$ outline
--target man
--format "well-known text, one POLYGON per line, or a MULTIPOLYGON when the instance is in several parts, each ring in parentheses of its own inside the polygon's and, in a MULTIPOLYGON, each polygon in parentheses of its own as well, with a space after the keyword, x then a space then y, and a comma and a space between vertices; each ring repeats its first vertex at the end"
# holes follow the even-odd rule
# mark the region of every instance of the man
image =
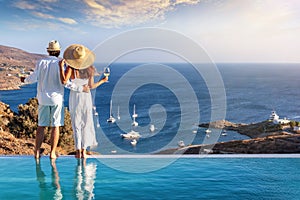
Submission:
MULTIPOLYGON (((34 154, 37 159, 40 157, 40 148, 44 139, 44 133, 46 127, 50 127, 51 135, 51 147, 50 158, 55 160, 56 156, 56 150, 59 138, 59 127, 64 125, 64 106, 63 102, 64 94, 64 86, 61 80, 61 73, 59 65, 60 46, 59 41, 53 40, 49 42, 47 50, 49 57, 40 60, 36 65, 34 72, 23 81, 26 83, 32 83, 37 82, 37 98, 39 103, 38 112, 38 126, 36 135, 35 146, 35 150, 34 154)), ((70 89, 81 91, 85 89, 81 86, 80 88, 75 86, 70 89)))

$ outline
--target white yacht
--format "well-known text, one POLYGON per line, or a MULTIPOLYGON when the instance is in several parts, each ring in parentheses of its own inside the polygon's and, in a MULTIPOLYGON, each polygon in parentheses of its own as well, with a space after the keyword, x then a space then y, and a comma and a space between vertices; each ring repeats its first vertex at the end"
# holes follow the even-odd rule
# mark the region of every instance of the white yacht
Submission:
POLYGON ((122 137, 126 139, 137 139, 141 137, 141 135, 139 134, 140 133, 133 130, 131 130, 131 131, 127 133, 121 134, 121 138, 122 137))
POLYGON ((212 132, 210 131, 212 130, 208 129, 205 131, 207 135, 208 134, 212 132))
POLYGON ((132 126, 138 126, 138 121, 137 123, 135 119, 139 116, 136 114, 135 105, 134 103, 133 113, 132 117, 133 119, 132 126))
POLYGON ((179 148, 180 147, 184 147, 185 146, 184 141, 180 140, 178 143, 179 148))
POLYGON ((155 127, 152 123, 149 128, 151 132, 154 132, 155 131, 155 127))
POLYGON ((227 136, 227 134, 226 130, 223 130, 221 134, 223 136, 227 136))
POLYGON ((110 102, 110 117, 106 120, 108 121, 106 122, 113 123, 117 120, 112 116, 112 99, 110 102))
POLYGON ((116 154, 117 152, 117 150, 111 150, 111 153, 116 154))
POLYGON ((136 146, 137 142, 136 138, 135 140, 134 138, 131 142, 132 147, 133 146, 136 146))

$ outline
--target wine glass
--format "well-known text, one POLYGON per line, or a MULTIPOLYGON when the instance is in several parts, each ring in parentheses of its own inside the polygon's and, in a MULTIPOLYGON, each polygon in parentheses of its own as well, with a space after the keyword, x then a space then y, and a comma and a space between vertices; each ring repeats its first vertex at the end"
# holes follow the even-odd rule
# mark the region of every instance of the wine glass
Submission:
MULTIPOLYGON (((104 68, 103 76, 104 75, 106 77, 110 76, 110 69, 111 68, 108 67, 104 68)), ((109 82, 108 80, 107 82, 109 82)))
POLYGON ((105 68, 104 69, 104 76, 108 77, 110 74, 110 69, 111 68, 107 67, 105 68))

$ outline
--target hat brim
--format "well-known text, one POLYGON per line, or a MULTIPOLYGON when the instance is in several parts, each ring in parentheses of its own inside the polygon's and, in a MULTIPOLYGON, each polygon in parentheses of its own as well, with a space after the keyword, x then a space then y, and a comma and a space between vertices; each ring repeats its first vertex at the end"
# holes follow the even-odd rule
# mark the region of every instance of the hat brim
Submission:
POLYGON ((72 45, 70 45, 64 52, 64 53, 63 57, 68 65, 75 69, 85 69, 92 65, 93 65, 95 58, 95 54, 86 47, 82 45, 74 44, 72 45), (85 56, 81 58, 74 58, 73 53, 74 49, 78 46, 80 46, 84 47, 85 51, 85 56))

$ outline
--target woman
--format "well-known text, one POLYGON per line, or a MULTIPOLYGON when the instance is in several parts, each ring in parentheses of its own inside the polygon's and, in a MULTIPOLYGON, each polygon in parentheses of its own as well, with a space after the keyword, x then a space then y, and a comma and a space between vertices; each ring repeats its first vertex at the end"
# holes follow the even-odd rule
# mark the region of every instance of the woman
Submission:
MULTIPOLYGON (((92 97, 90 92, 81 92, 70 90, 69 101, 69 107, 74 135, 76 153, 75 158, 86 158, 86 151, 87 147, 96 146, 97 144, 94 126, 93 117, 93 108, 92 97)), ((60 66, 62 71, 64 70, 64 64, 67 64, 67 68, 62 75, 63 84, 66 84, 69 79, 76 85, 81 86, 88 85, 90 89, 93 89, 108 81, 107 76, 98 82, 94 82, 95 69, 92 65, 94 61, 95 55, 87 48, 82 45, 75 44, 70 46, 65 50, 63 59, 60 66)))

